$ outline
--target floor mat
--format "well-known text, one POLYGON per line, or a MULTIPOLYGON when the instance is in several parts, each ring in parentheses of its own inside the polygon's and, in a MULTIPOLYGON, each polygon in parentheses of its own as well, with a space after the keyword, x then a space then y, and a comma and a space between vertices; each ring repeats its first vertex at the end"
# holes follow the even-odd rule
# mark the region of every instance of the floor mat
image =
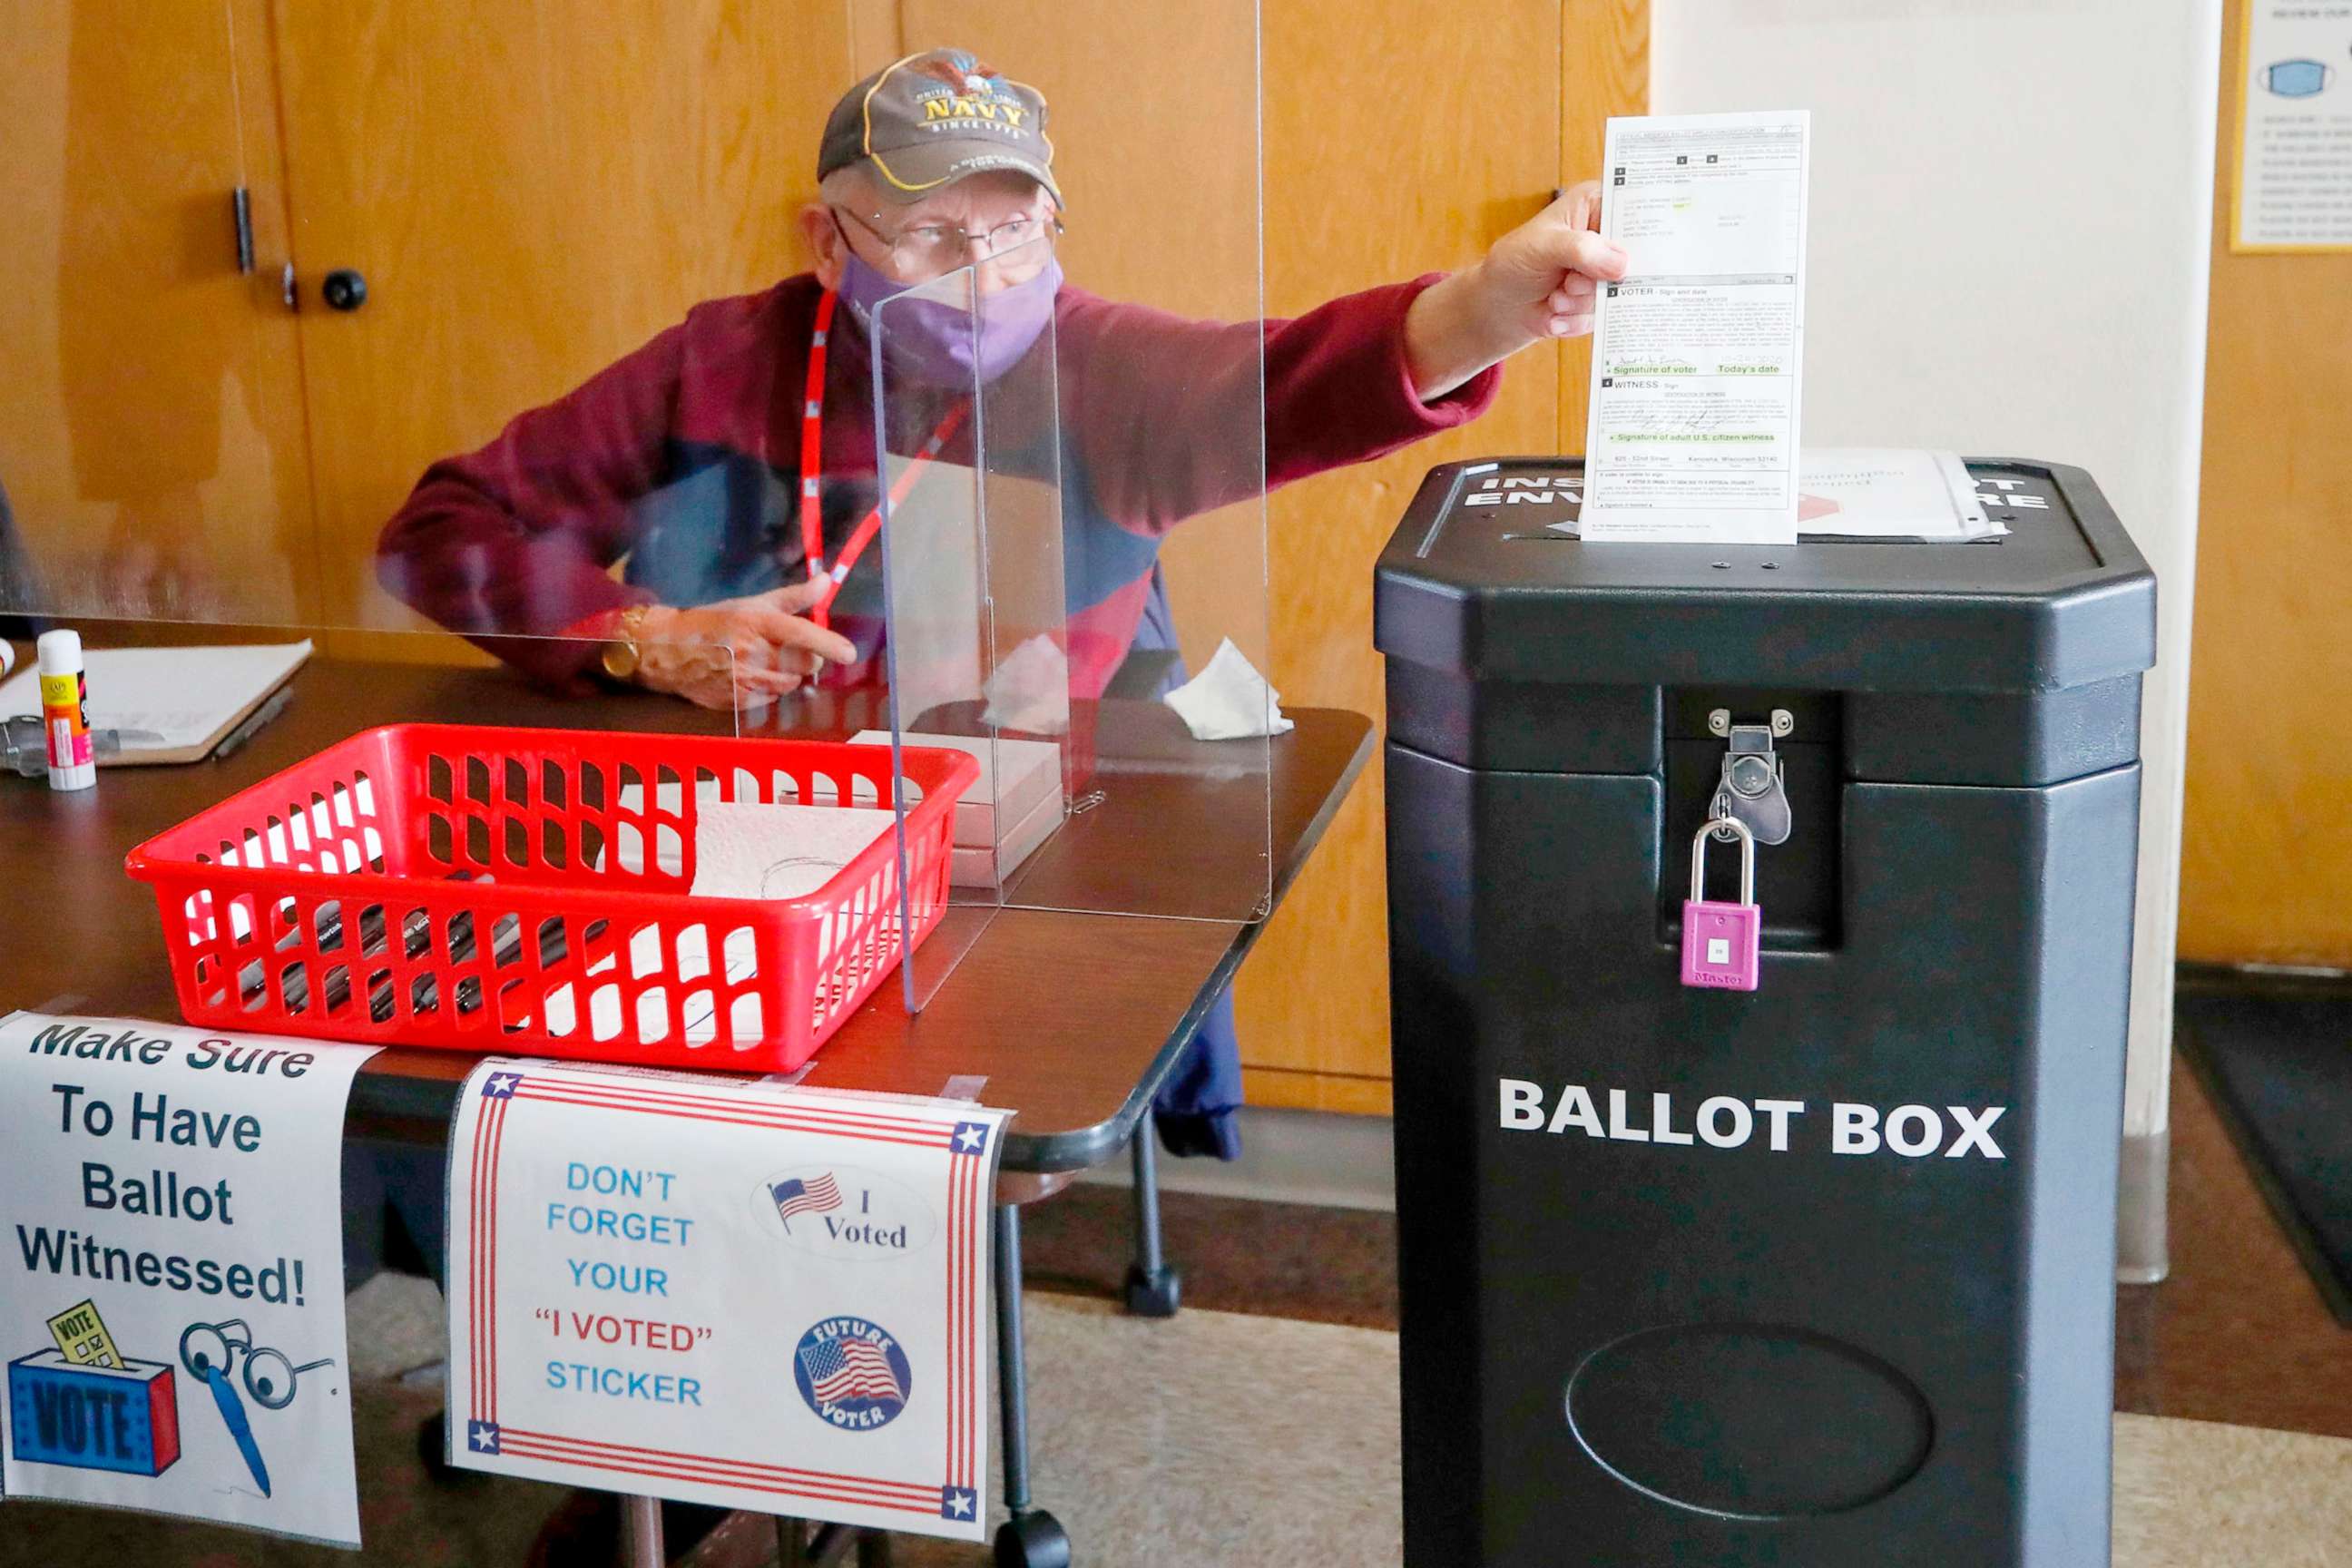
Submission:
POLYGON ((2251 984, 2242 980, 2191 981, 2186 974, 2177 1005, 2177 1037, 2182 1052, 2204 1079, 2276 1213, 2339 1323, 2352 1328, 2352 986, 2340 984, 2251 984))

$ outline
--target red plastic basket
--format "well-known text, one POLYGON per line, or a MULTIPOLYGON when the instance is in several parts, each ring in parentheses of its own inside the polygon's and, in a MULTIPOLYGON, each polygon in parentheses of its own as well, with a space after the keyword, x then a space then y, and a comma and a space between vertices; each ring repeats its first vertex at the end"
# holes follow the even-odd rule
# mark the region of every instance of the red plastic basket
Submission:
MULTIPOLYGON (((129 874, 154 887, 180 1006, 191 1023, 340 1039, 730 1069, 788 1070, 802 1064, 899 963, 902 944, 897 835, 887 827, 814 894, 780 900, 688 897, 696 872, 698 809, 706 801, 889 807, 890 749, 842 743, 444 725, 395 725, 363 731, 142 844, 127 857, 129 874)), ((947 904, 954 803, 977 774, 976 762, 957 750, 905 748, 903 770, 919 798, 907 813, 908 908, 917 943, 934 928, 947 904)))

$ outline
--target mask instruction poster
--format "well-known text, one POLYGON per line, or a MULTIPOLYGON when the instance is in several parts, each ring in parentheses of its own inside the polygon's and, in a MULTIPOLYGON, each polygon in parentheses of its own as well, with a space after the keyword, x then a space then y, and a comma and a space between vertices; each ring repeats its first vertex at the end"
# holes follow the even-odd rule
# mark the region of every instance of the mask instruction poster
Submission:
POLYGON ((449 1202, 450 1426, 453 1464, 541 1480, 977 1541, 986 1521, 987 1350, 991 1327, 989 1226, 1003 1113, 960 1101, 808 1090, 756 1079, 494 1059, 466 1081, 452 1134, 449 1202))
POLYGON ((2232 188, 2232 248, 2243 252, 2310 252, 2352 250, 2352 0, 2240 0, 2236 176, 2232 188))
POLYGON ((355 1547, 359 1528, 342 1279, 340 1146, 351 1080, 374 1048, 250 1036, 225 1037, 182 1026, 16 1013, 0 1022, 0 1193, 7 1234, 0 1251, 0 1332, 7 1375, 0 1488, 10 1500, 37 1498, 204 1519, 355 1547))

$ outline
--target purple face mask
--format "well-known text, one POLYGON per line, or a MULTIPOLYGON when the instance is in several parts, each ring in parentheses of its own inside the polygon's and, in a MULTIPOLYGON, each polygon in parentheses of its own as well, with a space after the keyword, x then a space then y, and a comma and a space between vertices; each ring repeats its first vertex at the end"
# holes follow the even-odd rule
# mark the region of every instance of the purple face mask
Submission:
MULTIPOLYGON (((891 364, 933 385, 971 385, 974 377, 985 384, 1018 363, 1054 317, 1054 298, 1061 289, 1061 260, 1049 257, 1041 274, 981 298, 980 331, 974 331, 971 314, 945 299, 902 299, 882 313, 882 331, 891 364)), ((869 332, 881 302, 922 286, 887 279, 853 253, 842 275, 842 298, 869 332)))
MULTIPOLYGON (((927 384, 949 388, 991 383, 1011 369, 1032 347, 1052 319, 1062 276, 1057 258, 1049 258, 1043 270, 1034 278, 980 299, 977 331, 971 315, 947 299, 920 298, 898 300, 882 314, 885 353, 894 365, 927 384)), ((850 253, 838 293, 870 333, 877 307, 918 286, 889 279, 854 253, 850 253)))

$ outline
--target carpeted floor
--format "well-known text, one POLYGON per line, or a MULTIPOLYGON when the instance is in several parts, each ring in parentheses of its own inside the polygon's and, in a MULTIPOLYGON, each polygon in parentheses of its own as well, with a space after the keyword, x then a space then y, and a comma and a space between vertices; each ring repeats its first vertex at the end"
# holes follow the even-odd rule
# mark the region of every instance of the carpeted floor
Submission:
POLYGON ((2181 1057, 2194 1066, 2241 1145, 2285 1233, 2291 1237, 2339 1323, 2352 1330, 2352 988, 2341 981, 2291 983, 2265 976, 2256 984, 2237 974, 2187 974, 2177 1003, 2181 1057))

